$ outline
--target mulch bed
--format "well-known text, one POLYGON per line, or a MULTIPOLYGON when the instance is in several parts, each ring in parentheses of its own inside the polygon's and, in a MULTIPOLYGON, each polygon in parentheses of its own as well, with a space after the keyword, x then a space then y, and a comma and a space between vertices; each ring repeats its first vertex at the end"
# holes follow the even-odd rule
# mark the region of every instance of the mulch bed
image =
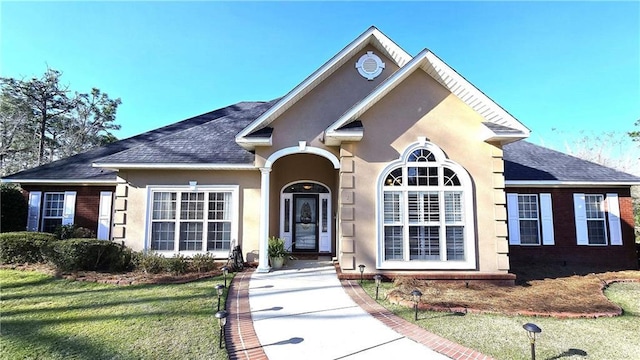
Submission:
POLYGON ((212 271, 199 273, 171 274, 166 273, 156 274, 151 274, 140 271, 135 271, 123 273, 108 273, 93 271, 81 271, 65 273, 61 273, 51 266, 40 264, 12 264, 0 266, 0 268, 27 271, 39 271, 62 279, 118 285, 163 284, 180 284, 212 277, 220 276, 223 273, 218 269, 212 271))

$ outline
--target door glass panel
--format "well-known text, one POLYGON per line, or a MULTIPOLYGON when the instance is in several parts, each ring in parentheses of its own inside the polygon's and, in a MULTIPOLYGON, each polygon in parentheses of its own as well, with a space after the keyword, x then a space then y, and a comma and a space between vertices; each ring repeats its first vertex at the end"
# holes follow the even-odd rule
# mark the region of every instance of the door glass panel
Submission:
POLYGON ((322 199, 322 232, 327 232, 328 228, 328 200, 326 199, 322 199))
POLYGON ((315 250, 317 247, 317 226, 318 222, 317 215, 317 197, 300 196, 295 198, 295 248, 298 250, 315 250))
POLYGON ((290 199, 285 199, 284 208, 284 232, 290 232, 290 212, 291 214, 290 205, 290 199))

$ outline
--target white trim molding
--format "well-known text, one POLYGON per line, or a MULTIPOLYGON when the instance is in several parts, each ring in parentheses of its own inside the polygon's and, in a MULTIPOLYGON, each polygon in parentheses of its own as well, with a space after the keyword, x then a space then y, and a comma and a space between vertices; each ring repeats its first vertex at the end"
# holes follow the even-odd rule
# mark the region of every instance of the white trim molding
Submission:
POLYGON ((92 167, 111 169, 117 170, 120 169, 149 169, 160 170, 164 169, 171 170, 255 170, 255 166, 252 164, 232 164, 210 163, 187 164, 181 163, 93 163, 92 167))
POLYGON ((332 163, 335 169, 340 169, 340 162, 338 158, 333 154, 325 149, 309 146, 305 144, 304 146, 296 146, 284 148, 277 151, 270 155, 266 161, 263 167, 271 169, 275 161, 285 156, 295 154, 313 154, 318 155, 327 159, 332 163))
MULTIPOLYGON (((227 258, 232 249, 214 250, 205 250, 207 241, 206 234, 208 229, 203 226, 203 250, 180 250, 179 245, 179 238, 174 238, 175 245, 173 250, 151 250, 151 241, 153 202, 153 193, 158 192, 203 192, 207 193, 214 192, 226 192, 231 193, 231 198, 230 202, 231 206, 230 213, 231 231, 229 246, 238 243, 240 221, 239 212, 240 214, 239 185, 231 185, 198 185, 197 190, 193 191, 189 185, 147 185, 146 190, 145 223, 144 226, 144 251, 151 251, 169 256, 175 256, 179 254, 190 257, 196 254, 211 253, 217 258, 227 258)), ((179 205, 178 203, 175 219, 166 219, 169 221, 180 222, 179 205)), ((196 221, 208 222, 206 216, 202 219, 196 221)), ((180 203, 181 199, 177 197, 175 202, 180 203)), ((179 227, 176 227, 174 231, 179 233, 179 227)), ((205 208, 203 211, 208 212, 205 208)), ((209 201, 205 198, 205 202, 209 201)))
POLYGON ((414 270, 476 270, 477 256, 475 225, 475 210, 473 198, 473 187, 470 175, 462 166, 447 158, 444 152, 436 145, 425 140, 407 147, 397 160, 390 163, 382 170, 377 179, 376 202, 377 221, 376 228, 376 269, 414 270), (439 259, 427 260, 410 260, 408 233, 409 220, 407 211, 408 205, 406 195, 411 192, 438 193, 439 228, 450 226, 463 226, 463 239, 464 259, 449 260, 445 257, 447 249, 446 242, 446 235, 439 231, 439 259), (404 203, 399 211, 403 230, 402 260, 390 259, 385 261, 385 230, 384 193, 399 193, 404 203), (408 179, 408 170, 413 164, 422 166, 429 164, 429 168, 438 168, 438 185, 411 186, 404 181, 408 179), (445 207, 445 193, 461 193, 460 200, 460 210, 462 214, 459 220, 451 220, 451 223, 446 222, 445 207), (425 162, 407 162, 410 156, 415 150, 424 149, 428 151, 435 157, 435 161, 425 162), (394 185, 386 186, 385 181, 390 172, 401 167, 403 182, 394 185), (459 181, 459 185, 445 185, 444 172, 445 167, 454 172, 459 181))

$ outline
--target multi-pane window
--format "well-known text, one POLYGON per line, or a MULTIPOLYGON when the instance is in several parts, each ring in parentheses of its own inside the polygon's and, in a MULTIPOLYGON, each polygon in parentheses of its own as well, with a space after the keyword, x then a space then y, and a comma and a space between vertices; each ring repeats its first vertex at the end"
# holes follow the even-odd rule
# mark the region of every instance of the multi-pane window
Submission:
POLYGON ((196 252, 215 251, 229 251, 231 244, 232 235, 233 191, 214 191, 152 191, 150 246, 152 250, 167 251, 192 251, 196 252))
POLYGON ((382 261, 467 261, 469 254, 465 247, 466 239, 466 217, 465 190, 456 171, 439 159, 443 155, 438 156, 426 148, 420 148, 409 153, 404 163, 390 169, 383 174, 382 185, 382 221, 382 261))
POLYGON ((598 245, 606 245, 607 243, 606 227, 605 223, 604 196, 598 194, 594 195, 586 194, 585 199, 586 223, 588 235, 588 240, 589 244, 598 245))
POLYGON ((65 195, 62 191, 61 193, 45 193, 42 214, 42 232, 54 233, 58 227, 62 225, 64 206, 64 201, 65 195))
POLYGON ((538 198, 536 194, 518 194, 518 212, 520 235, 520 243, 524 245, 539 245, 540 243, 539 206, 538 203, 538 198))

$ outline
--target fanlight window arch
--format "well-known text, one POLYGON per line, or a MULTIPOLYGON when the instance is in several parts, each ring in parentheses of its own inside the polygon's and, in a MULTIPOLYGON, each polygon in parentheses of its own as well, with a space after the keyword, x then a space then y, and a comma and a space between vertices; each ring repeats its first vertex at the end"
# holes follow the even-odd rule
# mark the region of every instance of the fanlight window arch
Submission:
POLYGON ((411 146, 399 160, 389 165, 380 175, 379 219, 378 266, 382 268, 471 268, 475 266, 475 246, 473 226, 473 209, 471 180, 465 169, 447 158, 440 148, 428 142, 411 146))

